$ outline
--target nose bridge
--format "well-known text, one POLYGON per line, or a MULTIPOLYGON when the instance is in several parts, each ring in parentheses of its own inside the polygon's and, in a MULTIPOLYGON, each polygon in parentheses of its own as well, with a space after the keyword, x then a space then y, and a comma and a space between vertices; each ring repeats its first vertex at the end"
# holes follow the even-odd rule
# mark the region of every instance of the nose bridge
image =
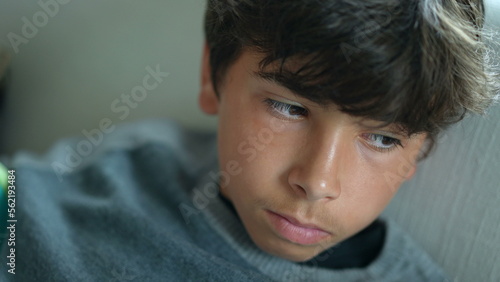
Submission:
POLYGON ((338 198, 341 192, 339 178, 339 172, 342 155, 342 131, 333 130, 319 130, 307 135, 303 150, 299 154, 299 159, 296 165, 292 170, 291 174, 290 183, 296 190, 301 192, 306 195, 309 200, 316 200, 324 198, 333 199, 338 198))
MULTIPOLYGON (((327 134, 322 134, 318 136, 310 142, 309 146, 307 151, 310 158, 310 166, 313 173, 317 173, 317 175, 331 175, 333 166, 335 165, 335 161, 339 156, 338 147, 340 144, 338 136, 337 137, 335 133, 329 135, 327 134)), ((319 177, 318 180, 326 177, 319 177)), ((325 181, 326 179, 322 180, 325 181)))

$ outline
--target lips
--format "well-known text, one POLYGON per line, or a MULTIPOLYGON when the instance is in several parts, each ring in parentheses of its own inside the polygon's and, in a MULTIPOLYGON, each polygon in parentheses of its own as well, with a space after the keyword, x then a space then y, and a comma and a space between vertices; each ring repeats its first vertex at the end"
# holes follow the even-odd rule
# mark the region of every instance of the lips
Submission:
POLYGON ((310 245, 315 244, 332 234, 326 231, 321 229, 314 225, 310 224, 304 224, 295 219, 295 218, 280 214, 271 211, 267 211, 267 214, 272 226, 279 235, 285 239, 298 244, 305 245, 310 245))

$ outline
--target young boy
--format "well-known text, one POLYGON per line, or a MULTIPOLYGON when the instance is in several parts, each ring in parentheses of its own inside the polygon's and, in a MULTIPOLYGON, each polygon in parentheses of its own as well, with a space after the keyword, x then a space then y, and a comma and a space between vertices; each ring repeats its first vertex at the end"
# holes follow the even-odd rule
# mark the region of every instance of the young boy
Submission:
POLYGON ((378 217, 403 182, 415 174, 417 161, 427 155, 438 133, 447 126, 458 121, 468 112, 482 112, 492 100, 496 80, 487 69, 483 59, 485 48, 480 39, 484 5, 479 1, 316 1, 208 0, 205 23, 206 43, 202 60, 200 106, 205 113, 219 115, 217 141, 213 135, 187 131, 167 121, 153 121, 109 129, 102 144, 78 166, 66 172, 56 169, 75 160, 70 153, 83 144, 81 140, 63 141, 42 159, 21 153, 12 160, 10 191, 15 185, 15 222, 9 223, 2 253, 7 262, 1 278, 25 281, 98 281, 106 280, 171 281, 445 281, 446 275, 396 225, 378 217))

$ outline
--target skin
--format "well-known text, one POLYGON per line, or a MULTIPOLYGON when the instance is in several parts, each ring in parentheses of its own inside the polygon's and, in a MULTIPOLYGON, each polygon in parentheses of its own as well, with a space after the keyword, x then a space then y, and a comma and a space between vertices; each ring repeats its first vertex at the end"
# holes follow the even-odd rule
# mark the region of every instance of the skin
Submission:
POLYGON ((359 232, 376 219, 394 196, 402 182, 411 178, 416 169, 417 156, 426 138, 425 133, 409 137, 399 133, 394 126, 374 128, 378 123, 350 116, 339 111, 335 105, 319 105, 294 93, 278 84, 258 77, 258 64, 262 58, 259 54, 246 50, 229 68, 222 83, 218 85, 219 97, 215 92, 210 77, 208 51, 206 46, 202 62, 201 85, 199 100, 201 108, 205 113, 219 115, 218 134, 219 160, 221 168, 227 170, 229 162, 232 168, 229 178, 221 182, 221 193, 233 203, 242 222, 254 243, 265 252, 292 261, 305 261, 359 232), (326 232, 317 242, 304 244, 283 236, 273 223, 273 213, 293 218, 303 224, 312 225, 326 232), (404 147, 393 145, 390 150, 383 150, 380 146, 390 147, 382 135, 399 139, 404 147), (294 108, 280 103, 294 104, 294 108))

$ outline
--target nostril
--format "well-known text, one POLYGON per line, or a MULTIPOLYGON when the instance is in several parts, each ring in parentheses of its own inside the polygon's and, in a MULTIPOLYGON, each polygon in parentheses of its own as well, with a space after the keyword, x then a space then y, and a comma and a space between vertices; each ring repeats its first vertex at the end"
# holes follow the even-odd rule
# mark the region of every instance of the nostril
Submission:
POLYGON ((324 197, 328 200, 334 200, 339 198, 341 193, 341 189, 335 189, 334 191, 330 192, 328 196, 324 197))
POLYGON ((337 199, 340 195, 340 182, 335 176, 330 173, 319 172, 310 167, 308 169, 303 166, 301 167, 297 167, 291 170, 287 175, 287 180, 290 191, 299 197, 312 201, 320 200, 322 199, 327 201, 337 199))
POLYGON ((300 196, 307 197, 307 190, 303 187, 299 185, 293 185, 293 188, 300 196))

